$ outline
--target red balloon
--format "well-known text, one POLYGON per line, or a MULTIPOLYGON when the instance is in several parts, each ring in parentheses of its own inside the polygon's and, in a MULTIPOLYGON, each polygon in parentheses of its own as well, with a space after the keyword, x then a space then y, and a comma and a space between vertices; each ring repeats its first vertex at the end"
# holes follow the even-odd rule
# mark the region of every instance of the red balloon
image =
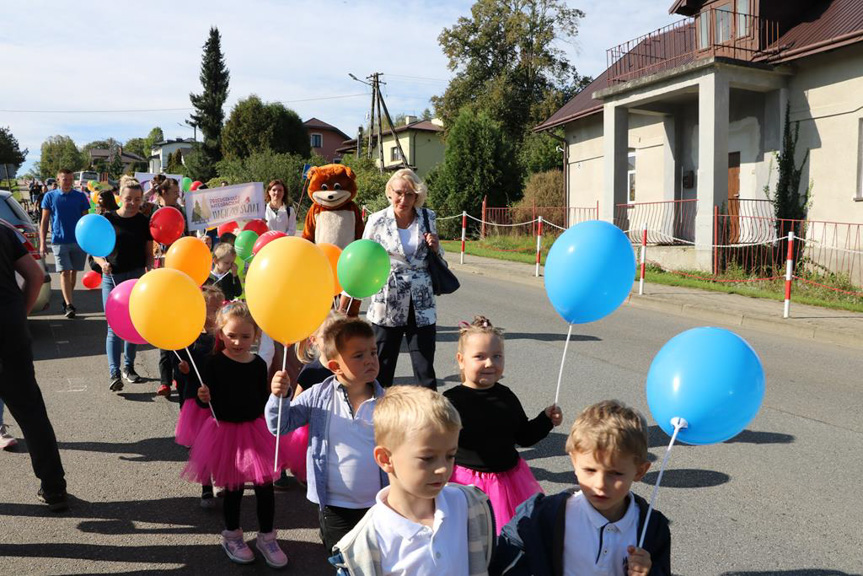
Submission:
POLYGON ((202 184, 202 182, 200 181, 194 181, 190 186, 189 190, 192 191, 194 191, 198 189, 202 184))
POLYGON ((236 230, 240 227, 236 221, 231 221, 218 226, 217 232, 220 237, 226 233, 231 233, 236 234, 236 230))
POLYGON ((83 285, 87 288, 92 290, 100 287, 102 280, 102 275, 95 271, 90 270, 83 275, 82 280, 83 285))
POLYGON ((258 251, 262 249, 265 245, 272 241, 281 237, 288 236, 284 233, 279 231, 266 231, 264 234, 260 235, 253 246, 253 250, 252 251, 253 255, 257 255, 258 251))
POLYGON ((170 245, 183 235, 185 224, 185 220, 181 212, 177 209, 173 207, 168 206, 161 208, 154 212, 150 219, 150 231, 153 238, 156 242, 166 245, 170 245))
POLYGON ((265 220, 260 219, 252 220, 245 224, 243 231, 249 230, 253 231, 260 236, 261 236, 269 230, 265 220))

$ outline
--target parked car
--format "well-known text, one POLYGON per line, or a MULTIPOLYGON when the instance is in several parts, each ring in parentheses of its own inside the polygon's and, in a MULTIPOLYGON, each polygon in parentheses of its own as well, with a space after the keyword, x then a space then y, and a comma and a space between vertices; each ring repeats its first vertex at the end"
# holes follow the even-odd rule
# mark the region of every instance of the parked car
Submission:
POLYGON ((99 173, 95 171, 79 171, 74 173, 74 187, 78 189, 85 190, 86 194, 87 183, 90 181, 99 181, 99 173))
MULTIPOLYGON (((46 264, 40 255, 38 229, 24 210, 8 190, 0 190, 0 224, 10 227, 16 231, 25 247, 33 258, 38 262, 44 273, 44 281, 35 304, 31 313, 42 311, 50 307, 51 291, 51 278, 47 271, 46 264)), ((23 278, 16 274, 19 286, 23 286, 23 278)))

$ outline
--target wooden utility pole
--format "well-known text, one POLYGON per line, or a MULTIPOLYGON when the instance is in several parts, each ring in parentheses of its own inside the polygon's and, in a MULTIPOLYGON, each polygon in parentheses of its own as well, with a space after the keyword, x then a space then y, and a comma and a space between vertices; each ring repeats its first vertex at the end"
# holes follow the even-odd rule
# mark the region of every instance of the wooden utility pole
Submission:
POLYGON ((379 168, 381 173, 383 173, 385 165, 385 158, 383 148, 383 131, 381 113, 381 102, 382 98, 380 90, 380 82, 379 77, 380 73, 375 73, 373 82, 376 88, 377 98, 376 104, 377 106, 377 138, 378 146, 379 168))
MULTIPOLYGON (((369 118, 367 158, 371 159, 373 154, 374 140, 377 141, 379 168, 382 173, 385 167, 385 159, 383 145, 383 115, 385 114, 394 143, 398 150, 401 164, 405 168, 409 167, 405 152, 395 131, 395 127, 384 100, 380 88, 380 77, 382 73, 376 72, 367 77, 368 82, 364 82, 353 75, 349 74, 352 79, 372 87, 372 97, 369 118)), ((359 157, 362 147, 362 127, 360 127, 357 142, 357 156, 359 157)))

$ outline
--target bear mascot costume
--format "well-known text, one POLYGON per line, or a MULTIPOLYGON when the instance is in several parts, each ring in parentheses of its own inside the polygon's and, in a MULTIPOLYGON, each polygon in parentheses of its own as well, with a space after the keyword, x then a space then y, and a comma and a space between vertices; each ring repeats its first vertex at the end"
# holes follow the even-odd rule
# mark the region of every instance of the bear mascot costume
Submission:
MULTIPOLYGON (((303 238, 317 244, 326 243, 335 245, 342 249, 352 242, 362 238, 364 226, 360 210, 354 201, 357 193, 357 187, 354 172, 348 167, 337 163, 311 168, 308 173, 308 195, 312 202, 306 217, 303 232, 303 238)), ((361 300, 354 300, 342 295, 339 308, 350 316, 358 316, 361 300)))
POLYGON ((354 201, 357 191, 354 172, 348 167, 338 164, 332 164, 311 168, 308 173, 308 195, 312 203, 306 217, 302 237, 314 243, 327 243, 335 245, 342 249, 355 240, 362 238, 364 227, 360 210, 354 201))

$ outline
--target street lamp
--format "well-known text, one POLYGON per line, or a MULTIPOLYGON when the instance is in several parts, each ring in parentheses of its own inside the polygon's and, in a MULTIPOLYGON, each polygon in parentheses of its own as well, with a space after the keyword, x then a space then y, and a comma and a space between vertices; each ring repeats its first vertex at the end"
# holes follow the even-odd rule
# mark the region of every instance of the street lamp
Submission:
POLYGON ((179 123, 178 121, 177 125, 183 127, 192 127, 193 129, 193 139, 196 143, 196 137, 197 125, 187 120, 183 123, 179 123))

